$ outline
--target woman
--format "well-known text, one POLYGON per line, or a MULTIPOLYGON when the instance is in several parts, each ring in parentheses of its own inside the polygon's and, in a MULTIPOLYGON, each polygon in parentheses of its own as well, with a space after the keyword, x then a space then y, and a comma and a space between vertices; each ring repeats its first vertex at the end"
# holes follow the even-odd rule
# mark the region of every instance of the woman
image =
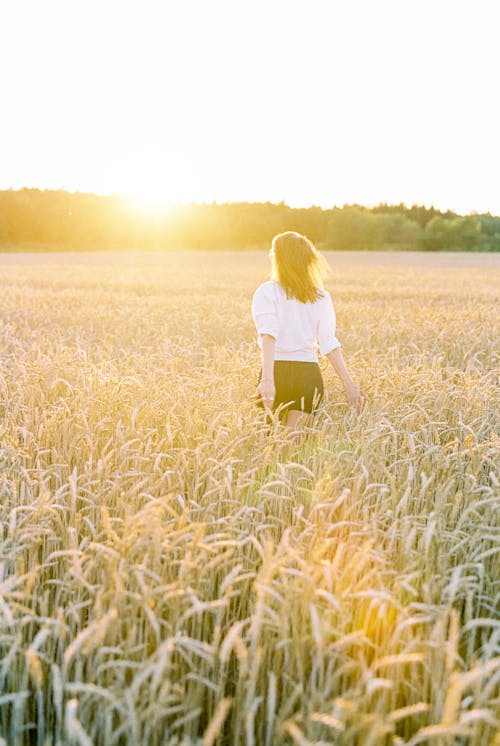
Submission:
POLYGON ((314 412, 323 395, 324 387, 316 350, 327 357, 344 385, 349 403, 360 413, 364 400, 360 388, 351 378, 344 362, 340 343, 335 335, 336 320, 331 296, 322 286, 327 263, 307 238, 297 232, 284 232, 273 239, 270 255, 272 263, 272 280, 264 283, 255 291, 252 304, 252 312, 258 335, 258 343, 262 351, 262 363, 257 392, 267 410, 279 410, 280 418, 289 428, 295 428, 302 414, 314 412))

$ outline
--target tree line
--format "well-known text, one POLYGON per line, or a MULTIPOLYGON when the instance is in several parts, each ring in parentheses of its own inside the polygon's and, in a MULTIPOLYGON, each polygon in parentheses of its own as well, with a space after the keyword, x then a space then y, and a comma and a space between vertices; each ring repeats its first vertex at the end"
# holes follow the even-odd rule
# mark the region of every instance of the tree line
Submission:
POLYGON ((319 248, 327 250, 425 250, 500 251, 500 217, 487 213, 462 216, 450 211, 443 212, 431 207, 381 204, 371 209, 357 204, 325 209, 315 206, 307 208, 293 208, 283 203, 219 203, 179 205, 149 214, 134 207, 130 201, 121 196, 23 188, 0 191, 0 250, 189 249, 239 249, 268 247, 272 236, 286 230, 295 230, 308 236, 319 248))

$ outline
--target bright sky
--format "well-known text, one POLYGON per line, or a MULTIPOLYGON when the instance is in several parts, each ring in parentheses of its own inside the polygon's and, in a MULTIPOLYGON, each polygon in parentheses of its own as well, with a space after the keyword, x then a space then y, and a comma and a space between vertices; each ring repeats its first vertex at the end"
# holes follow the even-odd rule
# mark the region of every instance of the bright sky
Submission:
POLYGON ((2 97, 0 124, 0 188, 27 186, 101 192, 119 192, 167 201, 284 201, 293 205, 396 202, 431 204, 465 213, 473 210, 500 213, 500 5, 497 0, 97 0, 2 0, 0 7, 0 78, 2 97))

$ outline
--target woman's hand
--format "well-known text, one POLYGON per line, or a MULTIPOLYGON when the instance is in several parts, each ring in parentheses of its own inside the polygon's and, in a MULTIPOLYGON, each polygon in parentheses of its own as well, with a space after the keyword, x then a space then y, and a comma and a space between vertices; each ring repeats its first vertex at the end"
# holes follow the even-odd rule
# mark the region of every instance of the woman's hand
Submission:
POLYGON ((348 371, 344 361, 341 348, 337 347, 326 355, 342 382, 346 391, 348 401, 350 406, 354 408, 357 414, 360 414, 363 409, 365 402, 364 395, 359 386, 355 384, 348 371))
POLYGON ((257 391, 260 395, 265 408, 272 409, 273 403, 275 398, 276 392, 274 381, 271 379, 262 379, 257 387, 257 391))
POLYGON ((356 413, 359 414, 362 412, 365 402, 365 398, 362 391, 358 385, 351 381, 352 382, 347 383, 345 388, 348 401, 351 407, 355 409, 356 413))

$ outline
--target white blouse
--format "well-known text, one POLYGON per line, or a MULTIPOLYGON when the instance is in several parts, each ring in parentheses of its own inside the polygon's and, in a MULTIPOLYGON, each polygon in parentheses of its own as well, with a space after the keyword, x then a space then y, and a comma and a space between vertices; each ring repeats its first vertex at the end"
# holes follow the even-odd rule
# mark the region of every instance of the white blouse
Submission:
POLYGON ((285 291, 277 281, 269 281, 260 285, 254 293, 252 304, 252 314, 258 334, 258 345, 262 347, 261 335, 266 334, 275 337, 275 360, 288 360, 310 362, 318 362, 317 347, 323 356, 342 345, 335 336, 336 320, 335 313, 330 293, 322 289, 322 296, 314 302, 304 303, 294 298, 287 298, 285 291))

